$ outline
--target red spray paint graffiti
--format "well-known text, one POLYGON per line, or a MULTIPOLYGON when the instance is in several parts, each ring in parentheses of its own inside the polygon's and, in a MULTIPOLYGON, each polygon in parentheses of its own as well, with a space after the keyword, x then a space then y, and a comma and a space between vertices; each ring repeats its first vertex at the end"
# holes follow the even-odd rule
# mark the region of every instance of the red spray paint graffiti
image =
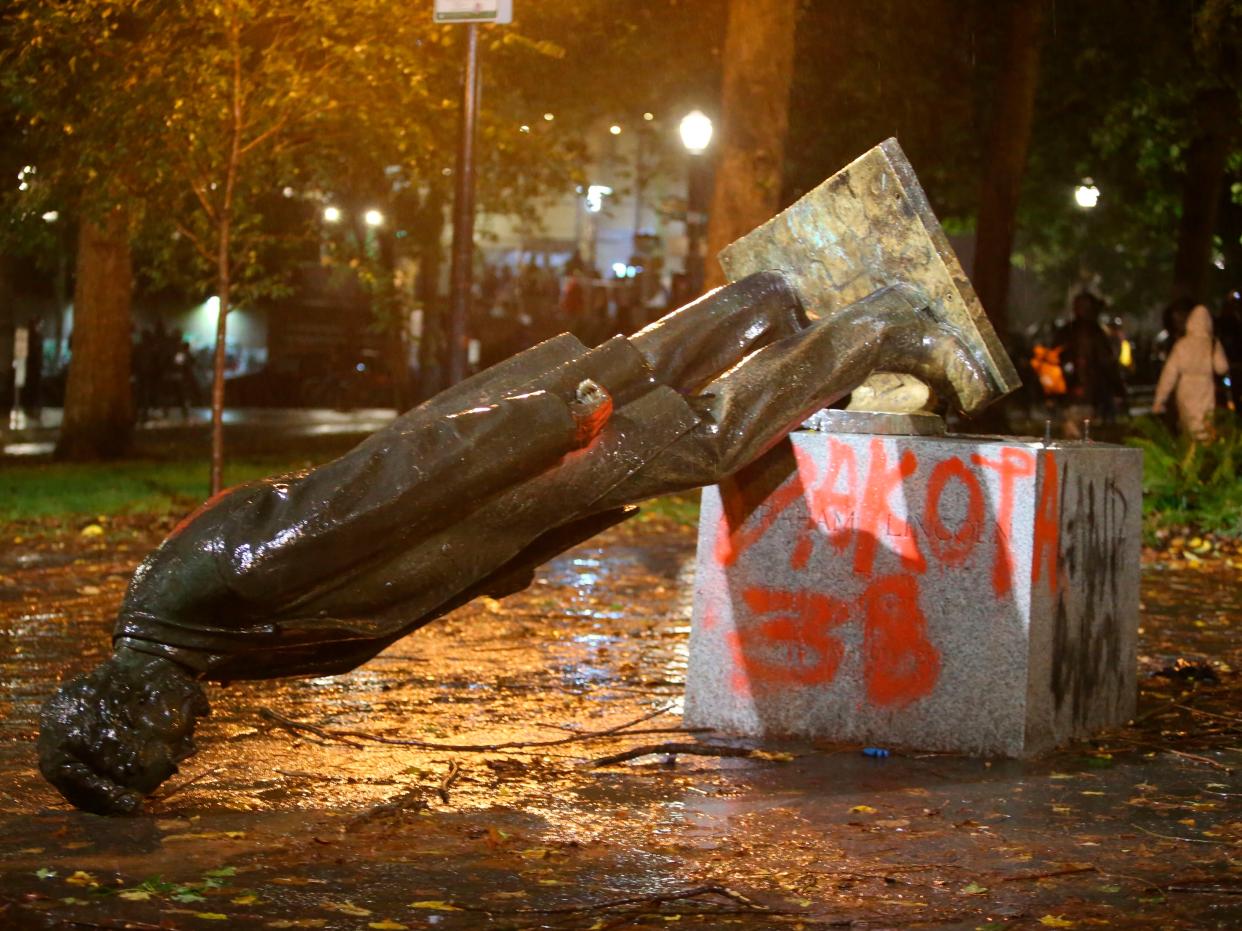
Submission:
POLYGON ((902 707, 932 692, 939 674, 940 655, 926 636, 926 619, 918 604, 918 583, 912 575, 887 575, 873 581, 854 604, 815 592, 749 588, 742 596, 753 617, 725 636, 734 666, 733 689, 749 695, 755 687, 774 688, 827 685, 835 679, 844 653, 843 643, 830 632, 860 615, 863 619, 863 669, 867 697, 872 703, 887 707, 902 707))
MULTIPOLYGON (((993 541, 992 588, 998 599, 1012 591, 1014 570, 1011 537, 1018 483, 1035 477, 1035 454, 1005 446, 995 460, 973 454, 969 464, 995 473, 998 500, 994 526, 987 528, 984 475, 954 455, 933 464, 920 501, 909 500, 908 480, 919 472, 919 459, 908 449, 894 463, 883 438, 871 438, 864 482, 854 446, 829 436, 825 471, 821 477, 808 452, 795 447, 797 470, 747 522, 732 522, 727 500, 718 530, 714 555, 719 566, 725 569, 766 536, 784 513, 805 510, 801 528, 792 540, 788 563, 796 572, 808 571, 817 546, 826 542, 828 559, 848 558, 853 545, 851 570, 866 585, 854 600, 840 600, 809 588, 778 589, 759 584, 744 588, 735 630, 724 635, 734 664, 733 687, 743 695, 756 689, 822 686, 834 681, 847 654, 838 630, 856 619, 862 623, 860 660, 866 701, 881 707, 901 708, 933 693, 941 671, 941 656, 928 634, 927 618, 921 606, 920 577, 927 573, 929 557, 943 570, 969 566, 984 539, 993 541), (880 540, 897 560, 876 577, 880 540), (903 517, 896 507, 900 492, 908 493, 903 517)), ((1059 516, 1056 468, 1049 455, 1038 492, 1032 582, 1040 581, 1043 561, 1048 561, 1049 587, 1054 591, 1059 516)))
POLYGON ((921 573, 926 570, 926 563, 908 523, 894 516, 890 500, 891 494, 902 487, 904 480, 913 475, 917 468, 917 460, 913 452, 906 450, 895 467, 889 469, 884 441, 877 436, 871 440, 869 469, 858 515, 858 532, 855 550, 854 571, 860 575, 869 576, 873 571, 878 536, 885 531, 889 536, 905 570, 921 573))
POLYGON ((1047 587, 1050 595, 1055 595, 1057 590, 1057 560, 1059 549, 1059 503, 1057 462, 1051 453, 1046 451, 1042 454, 1043 474, 1038 495, 1034 524, 1031 576, 1032 587, 1040 581, 1046 553, 1047 569, 1047 587))
POLYGON ((975 530, 982 524, 984 507, 983 491, 975 477, 959 458, 951 457, 940 462, 934 468, 927 484, 926 521, 928 545, 939 560, 947 566, 960 566, 965 563, 978 541, 975 530), (941 499, 949 479, 955 479, 965 487, 968 497, 967 513, 955 531, 946 527, 941 516, 941 499))
POLYGON ((1035 473, 1035 459, 1032 453, 1010 447, 1004 447, 999 460, 990 460, 978 455, 972 455, 972 462, 977 465, 996 470, 999 480, 999 497, 996 534, 996 552, 992 580, 994 593, 999 598, 1005 595, 1012 589, 1013 563, 1011 536, 1016 483, 1019 478, 1031 478, 1035 473))

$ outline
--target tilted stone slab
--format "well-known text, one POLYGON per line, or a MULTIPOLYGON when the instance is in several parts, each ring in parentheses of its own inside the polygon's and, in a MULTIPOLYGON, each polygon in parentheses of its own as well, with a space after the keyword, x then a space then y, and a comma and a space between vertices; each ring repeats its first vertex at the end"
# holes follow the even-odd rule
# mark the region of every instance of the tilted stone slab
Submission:
POLYGON ((797 736, 986 755, 1026 756, 1128 720, 1135 706, 1141 499, 1141 452, 1102 443, 1052 446, 997 438, 872 436, 801 431, 726 485, 704 489, 686 696, 686 724, 754 736, 797 736))

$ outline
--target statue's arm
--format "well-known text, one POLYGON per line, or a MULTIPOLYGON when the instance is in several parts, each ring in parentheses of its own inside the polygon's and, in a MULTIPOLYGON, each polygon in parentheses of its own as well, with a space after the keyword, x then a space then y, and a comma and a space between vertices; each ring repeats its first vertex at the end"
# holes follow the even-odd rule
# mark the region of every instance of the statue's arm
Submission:
POLYGON ((314 585, 407 542, 431 534, 468 515, 478 503, 517 482, 547 469, 582 441, 569 399, 555 393, 535 390, 448 412, 409 413, 338 459, 304 473, 264 480, 238 489, 209 504, 178 528, 136 573, 123 606, 118 637, 162 623, 242 631, 263 623, 267 613, 314 585))
POLYGON ((220 567, 230 589, 252 601, 278 600, 307 585, 405 540, 416 538, 462 518, 479 503, 517 481, 547 469, 579 443, 576 422, 566 398, 538 390, 449 414, 405 421, 400 429, 381 431, 344 456, 287 482, 266 482, 228 519, 220 567))

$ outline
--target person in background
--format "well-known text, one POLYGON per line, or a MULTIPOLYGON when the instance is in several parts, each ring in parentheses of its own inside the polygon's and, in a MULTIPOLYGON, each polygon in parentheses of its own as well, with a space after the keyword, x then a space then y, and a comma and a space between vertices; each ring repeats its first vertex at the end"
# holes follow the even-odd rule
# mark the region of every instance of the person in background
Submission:
POLYGON ((1179 429, 1199 441, 1206 441, 1210 435, 1208 421, 1215 407, 1215 376, 1227 373, 1230 365, 1219 340, 1214 339, 1211 315, 1203 304, 1194 304, 1187 314, 1185 333, 1174 345, 1165 363, 1156 387, 1152 411, 1156 414, 1163 414, 1171 395, 1175 399, 1179 429))
POLYGON ((1059 359, 1064 375, 1066 388, 1062 413, 1062 432, 1068 439, 1079 439, 1083 434, 1082 421, 1102 415, 1107 416, 1114 408, 1114 400, 1123 390, 1119 365, 1110 340, 1098 320, 1103 303, 1095 295, 1084 291, 1075 296, 1072 306, 1073 319, 1054 336, 1054 345, 1061 348, 1059 359))
POLYGON ((44 340, 41 320, 31 317, 27 327, 28 336, 26 360, 26 378, 21 402, 27 416, 38 422, 42 420, 42 390, 44 351, 44 340))
POLYGON ((1229 371, 1225 378, 1225 391, 1223 401, 1237 415, 1242 416, 1242 291, 1235 290, 1229 294, 1223 303, 1215 329, 1216 335, 1230 364, 1229 371))

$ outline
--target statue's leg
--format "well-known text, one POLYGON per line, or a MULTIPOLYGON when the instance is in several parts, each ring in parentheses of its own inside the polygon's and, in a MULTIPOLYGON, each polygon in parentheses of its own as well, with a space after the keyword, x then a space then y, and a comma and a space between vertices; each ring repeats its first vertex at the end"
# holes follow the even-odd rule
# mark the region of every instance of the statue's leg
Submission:
POLYGON ((722 374, 751 352, 804 329, 809 324, 796 292, 784 276, 777 272, 760 272, 715 290, 659 319, 629 338, 662 383, 687 393, 694 392, 722 374))
POLYGON ((675 443, 596 504, 602 509, 718 482, 760 456, 814 412, 846 396, 876 370, 914 374, 948 397, 954 397, 947 372, 963 372, 967 378, 987 378, 959 336, 918 306, 917 296, 902 288, 884 288, 832 316, 762 348, 689 400, 704 422, 675 443))

